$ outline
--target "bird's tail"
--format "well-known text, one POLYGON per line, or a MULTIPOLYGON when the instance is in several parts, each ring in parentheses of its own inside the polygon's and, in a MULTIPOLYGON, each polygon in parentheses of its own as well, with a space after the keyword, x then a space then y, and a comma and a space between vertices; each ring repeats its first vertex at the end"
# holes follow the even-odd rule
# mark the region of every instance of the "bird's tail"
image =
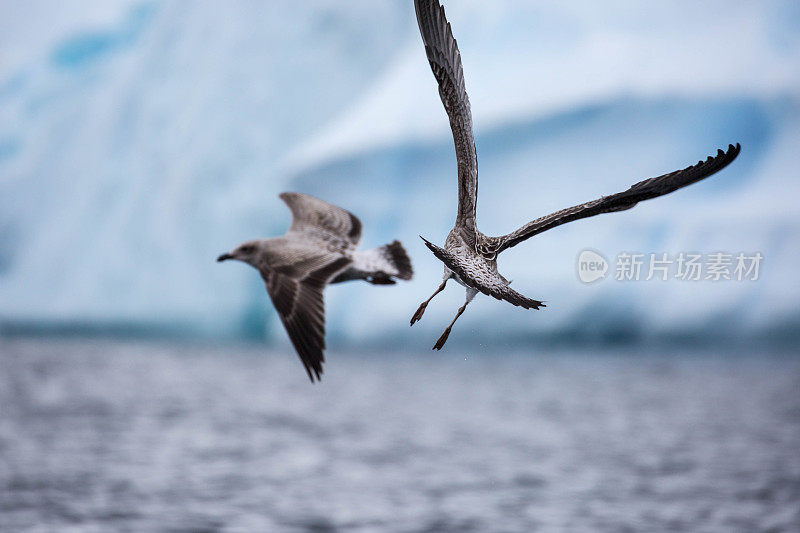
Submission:
POLYGON ((386 264, 385 272, 394 277, 405 280, 410 280, 413 276, 413 270, 410 258, 400 241, 396 240, 377 249, 380 256, 385 260, 386 264))
POLYGON ((331 280, 330 283, 337 283, 354 280, 363 280, 376 285, 392 285, 396 283, 395 279, 410 280, 413 276, 413 269, 409 258, 401 243, 396 240, 391 243, 378 248, 354 251, 352 255, 353 262, 350 267, 331 280))
POLYGON ((504 278, 495 270, 491 270, 485 261, 472 261, 470 265, 463 256, 456 255, 432 243, 423 237, 421 237, 427 246, 434 254, 440 260, 453 272, 458 275, 462 282, 467 286, 499 300, 504 300, 514 305, 529 309, 539 309, 546 306, 544 302, 528 298, 515 291, 509 286, 510 282, 504 278))
POLYGON ((352 280, 361 279, 376 285, 392 285, 396 283, 395 279, 410 280, 413 275, 413 269, 409 258, 401 243, 396 240, 391 243, 378 248, 353 252, 353 263, 351 267, 330 282, 335 283, 352 280))

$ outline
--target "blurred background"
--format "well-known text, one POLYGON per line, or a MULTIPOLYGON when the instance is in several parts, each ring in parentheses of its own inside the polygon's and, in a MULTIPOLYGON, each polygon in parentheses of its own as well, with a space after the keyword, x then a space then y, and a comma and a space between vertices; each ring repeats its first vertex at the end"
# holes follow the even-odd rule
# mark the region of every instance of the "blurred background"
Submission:
POLYGON ((0 525, 16 531, 43 526, 220 529, 492 530, 579 529, 791 530, 798 522, 800 426, 796 351, 800 329, 800 216, 800 4, 792 0, 749 2, 447 2, 447 13, 460 47, 474 117, 480 170, 479 223, 484 234, 500 235, 551 211, 625 189, 636 181, 687 166, 739 141, 743 152, 728 169, 697 185, 627 211, 559 227, 503 254, 499 267, 517 290, 549 305, 535 313, 479 296, 459 321, 442 355, 429 350, 465 296, 454 284, 432 302, 423 320, 410 331, 408 318, 440 283, 442 267, 417 236, 442 244, 456 214, 456 167, 450 130, 419 38, 412 1, 204 2, 11 0, 0 3, 0 361, 0 525), (278 193, 303 191, 349 209, 364 221, 363 248, 401 239, 414 261, 415 280, 386 288, 351 282, 327 289, 329 363, 322 386, 310 388, 257 273, 240 264, 216 264, 214 258, 245 240, 282 234, 292 220, 278 193), (612 262, 619 253, 762 253, 757 281, 616 281, 612 262), (576 257, 589 248, 611 261, 608 279, 585 285, 577 278, 576 257))
MULTIPOLYGON (((454 288, 438 298, 412 336, 406 319, 438 284, 442 267, 416 235, 442 243, 455 218, 456 172, 450 131, 408 2, 213 3, 83 2, 67 5, 35 1, 3 3, 0 9, 0 323, 4 331, 114 333, 236 339, 251 337, 284 344, 284 332, 266 299, 259 276, 241 265, 217 265, 213 258, 247 239, 284 233, 291 215, 276 195, 285 190, 308 192, 351 210, 365 222, 363 246, 372 247, 399 237, 411 253, 417 275, 412 283, 389 288, 350 284, 328 290, 329 332, 336 342, 428 343, 454 314, 464 295, 454 288)), ((800 286, 794 273, 800 261, 800 225, 795 204, 800 188, 800 8, 792 1, 759 2, 732 8, 724 2, 641 5, 628 3, 495 3, 457 2, 448 11, 460 45, 475 120, 480 169, 479 221, 485 234, 503 234, 542 214, 625 189, 636 181, 684 167, 739 141, 744 149, 735 165, 704 183, 636 209, 558 228, 502 255, 501 269, 522 293, 548 301, 547 311, 531 314, 483 297, 461 319, 454 343, 493 334, 535 341, 545 335, 596 336, 623 326, 636 336, 796 337, 800 323, 800 286), (612 259, 621 252, 762 252, 765 260, 757 283, 579 283, 575 269, 577 254, 589 247, 612 259)))

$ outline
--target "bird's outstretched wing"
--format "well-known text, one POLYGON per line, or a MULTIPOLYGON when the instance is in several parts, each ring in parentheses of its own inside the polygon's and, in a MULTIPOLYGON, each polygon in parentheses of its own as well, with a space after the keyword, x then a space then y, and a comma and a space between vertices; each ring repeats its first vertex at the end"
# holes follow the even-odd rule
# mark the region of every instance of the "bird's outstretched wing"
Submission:
POLYGON ((315 235, 329 241, 339 241, 348 248, 357 246, 361 238, 362 224, 358 218, 347 210, 306 194, 293 192, 285 192, 278 195, 292 211, 293 219, 289 232, 306 235, 315 235))
POLYGON ((325 342, 325 316, 323 291, 330 279, 351 263, 350 259, 337 254, 326 253, 322 254, 317 252, 281 257, 285 261, 276 263, 271 266, 260 269, 268 292, 286 330, 312 382, 319 380, 323 369, 325 342))
POLYGON ((716 155, 687 168, 639 182, 622 192, 558 211, 535 220, 509 234, 498 237, 489 237, 486 245, 488 249, 498 253, 540 233, 566 223, 600 214, 626 210, 633 207, 639 202, 664 195, 708 177, 730 164, 739 155, 741 147, 738 143, 728 147, 727 151, 718 150, 716 155))
POLYGON ((511 288, 506 280, 495 271, 491 270, 484 260, 468 261, 463 255, 453 254, 421 237, 425 244, 434 254, 440 260, 451 270, 468 286, 482 293, 527 309, 539 309, 546 306, 544 302, 528 298, 511 288))
POLYGON ((448 115, 454 139, 458 168, 458 207, 457 224, 461 224, 474 230, 475 222, 478 179, 477 154, 474 141, 472 117, 469 99, 466 92, 462 64, 459 50, 442 7, 437 0, 415 0, 416 15, 429 63, 438 84, 440 96, 448 115))

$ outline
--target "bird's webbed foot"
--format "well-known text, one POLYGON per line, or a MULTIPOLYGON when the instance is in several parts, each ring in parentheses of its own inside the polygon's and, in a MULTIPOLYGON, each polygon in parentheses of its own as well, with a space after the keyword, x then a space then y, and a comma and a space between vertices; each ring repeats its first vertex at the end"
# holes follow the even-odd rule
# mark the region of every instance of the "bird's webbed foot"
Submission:
POLYGON ((411 319, 410 324, 412 326, 421 319, 428 304, 427 300, 420 305, 414 314, 411 319))
POLYGON ((452 328, 449 325, 437 341, 432 350, 441 350, 448 338, 452 328))

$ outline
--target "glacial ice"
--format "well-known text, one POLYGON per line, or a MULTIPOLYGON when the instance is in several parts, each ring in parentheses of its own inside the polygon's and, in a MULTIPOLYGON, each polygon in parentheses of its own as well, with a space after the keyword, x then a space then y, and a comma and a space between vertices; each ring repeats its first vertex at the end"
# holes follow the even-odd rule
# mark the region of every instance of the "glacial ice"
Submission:
MULTIPOLYGON (((432 343, 463 301, 463 291, 454 285, 432 302, 423 321, 408 332, 409 315, 438 285, 442 268, 416 235, 442 243, 455 213, 455 163, 448 125, 418 38, 410 2, 162 3, 82 0, 82 10, 64 10, 48 1, 0 3, 0 330, 103 329, 212 338, 264 337, 286 341, 256 273, 241 265, 216 265, 213 258, 244 240, 284 232, 291 218, 276 194, 287 189, 315 194, 351 210, 365 222, 364 245, 370 248, 400 237, 415 261, 416 279, 393 287, 347 284, 327 290, 330 341, 432 343)), ((485 297, 473 301, 450 339, 498 339, 670 337, 727 338, 795 336, 800 324, 800 220, 796 205, 800 192, 800 15, 795 2, 775 0, 732 7, 728 2, 608 3, 471 2, 445 3, 461 49, 475 120, 480 169, 479 225, 486 234, 503 234, 539 215, 629 187, 633 182, 692 164, 730 143, 741 142, 743 153, 730 168, 702 183, 630 210, 568 225, 536 237, 500 257, 501 270, 519 292, 549 303, 544 311, 524 311, 485 297), (575 259, 587 247, 612 260, 619 252, 761 252, 765 257, 758 282, 604 281, 585 286, 576 278, 575 259)))

